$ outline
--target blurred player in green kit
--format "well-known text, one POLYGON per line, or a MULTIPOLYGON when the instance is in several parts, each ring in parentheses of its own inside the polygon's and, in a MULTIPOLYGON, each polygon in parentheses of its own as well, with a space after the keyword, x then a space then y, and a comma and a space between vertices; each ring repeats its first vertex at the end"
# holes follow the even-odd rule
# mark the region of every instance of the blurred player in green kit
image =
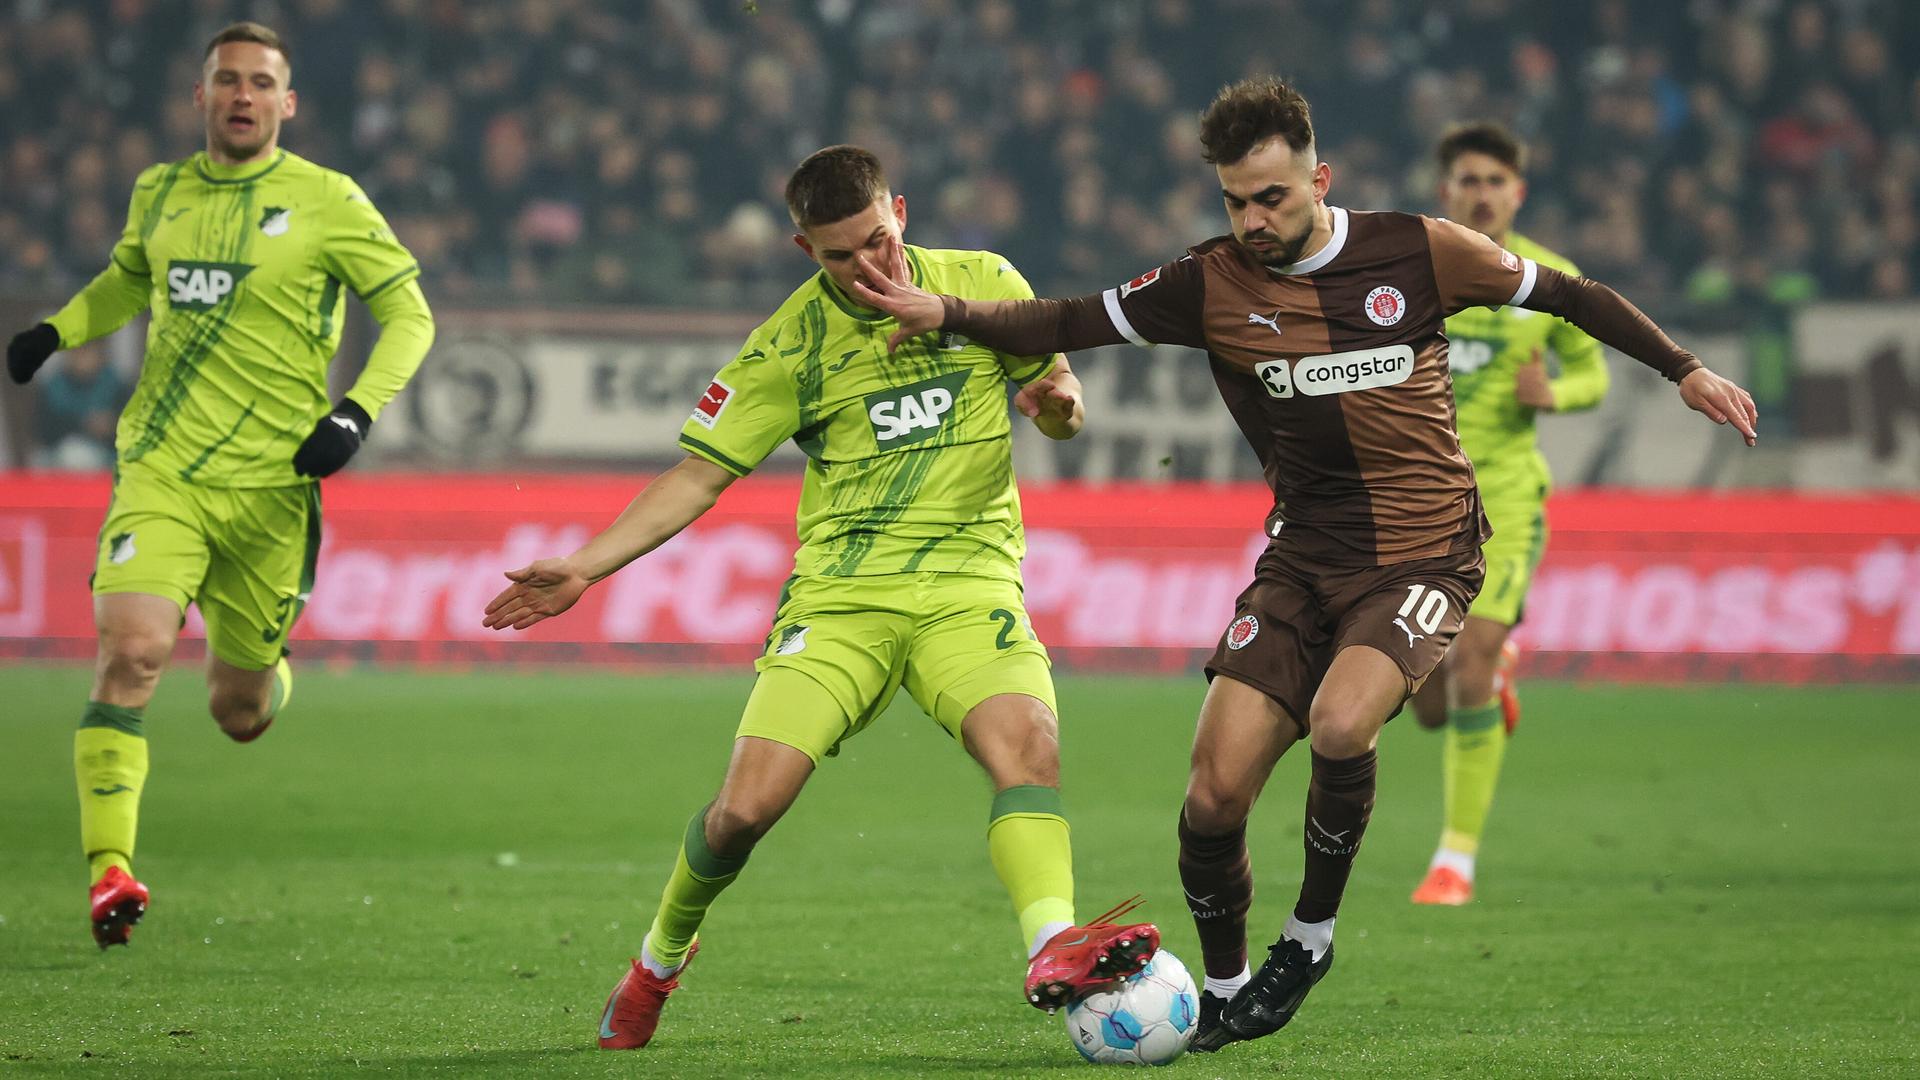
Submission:
POLYGON ((98 641, 95 678, 74 744, 83 848, 90 864, 92 933, 101 948, 124 943, 147 907, 150 891, 131 875, 138 808, 149 765, 142 715, 168 662, 188 604, 198 604, 207 625, 209 708, 225 734, 244 744, 264 733, 291 695, 285 642, 312 588, 320 538, 319 478, 333 474, 356 452, 374 419, 414 373, 432 342, 434 321, 417 282, 419 267, 354 181, 278 148, 281 125, 296 114, 287 46, 267 26, 239 22, 217 33, 206 49, 193 101, 205 118, 206 149, 183 160, 151 166, 136 181, 125 229, 105 270, 50 319, 13 337, 6 356, 10 378, 24 384, 53 353, 111 334, 144 311, 152 311, 141 376, 118 425, 115 485, 99 541, 92 584, 98 641), (348 289, 364 300, 383 330, 364 371, 338 403, 327 398, 327 367, 339 344, 348 289))
MULTIPOLYGON (((1609 383, 1600 343, 1559 317, 1515 307, 1474 307, 1445 320, 1461 447, 1473 465, 1494 537, 1484 546, 1488 577, 1445 661, 1412 702, 1421 726, 1444 729, 1444 831, 1426 876, 1411 897, 1415 903, 1461 905, 1472 897, 1476 858, 1505 752, 1520 711, 1512 675, 1516 653, 1508 637, 1522 617, 1525 597, 1548 537, 1544 506, 1550 485, 1548 466, 1536 443, 1535 415, 1586 410, 1600 403, 1609 383), (1547 353, 1557 359, 1558 375, 1548 375, 1547 353)), ((1510 132, 1495 124, 1475 124, 1451 130, 1437 146, 1441 207, 1446 216, 1477 230, 1519 257, 1578 276, 1573 263, 1512 230, 1513 221, 1525 198, 1525 148, 1510 132)))

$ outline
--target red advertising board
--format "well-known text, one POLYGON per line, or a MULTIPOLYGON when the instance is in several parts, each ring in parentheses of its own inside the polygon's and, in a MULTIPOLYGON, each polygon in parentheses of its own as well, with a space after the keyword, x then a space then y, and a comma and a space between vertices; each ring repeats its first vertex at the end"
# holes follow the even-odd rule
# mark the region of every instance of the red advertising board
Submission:
MULTIPOLYGON (((733 486, 716 509, 671 543, 597 587, 570 614, 523 633, 496 634, 478 623, 506 568, 569 550, 614 516, 640 486, 640 478, 566 475, 387 475, 338 477, 324 485, 326 531, 318 585, 294 636, 300 653, 414 661, 642 660, 701 663, 741 661, 758 653, 791 561, 796 479, 754 477, 733 486)), ((1552 539, 1519 634, 1533 670, 1617 678, 1908 678, 1920 672, 1920 501, 1904 495, 1845 496, 1666 494, 1585 491, 1557 496, 1551 506, 1552 539)), ((1064 664, 1179 670, 1191 667, 1222 633, 1261 544, 1265 493, 1254 486, 1066 485, 1026 488, 1028 602, 1035 628, 1064 664)), ((105 476, 0 475, 0 656, 90 655, 93 635, 87 581, 110 485, 105 476)))

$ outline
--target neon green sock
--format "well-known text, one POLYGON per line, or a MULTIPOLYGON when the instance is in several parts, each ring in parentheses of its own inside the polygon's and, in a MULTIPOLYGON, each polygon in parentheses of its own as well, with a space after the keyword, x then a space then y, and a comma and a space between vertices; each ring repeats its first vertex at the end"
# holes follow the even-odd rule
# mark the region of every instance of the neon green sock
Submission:
POLYGON ((139 800, 149 766, 147 741, 143 733, 143 710, 89 702, 74 739, 74 766, 80 806, 82 848, 89 860, 90 882, 96 882, 115 866, 130 874, 138 821, 139 800))
POLYGON ((1031 949, 1038 931, 1051 923, 1074 923, 1072 862, 1069 830, 1057 788, 1021 784, 998 793, 992 803, 988 833, 989 853, 998 877, 1012 899, 1025 944, 1031 949))
POLYGON ((710 851, 704 838, 704 824, 708 807, 703 807, 690 821, 680 850, 644 945, 649 958, 668 968, 674 968, 683 963, 709 908, 722 891, 733 882, 745 864, 747 857, 725 858, 710 851))
POLYGON ((1443 753, 1443 778, 1445 817, 1441 847, 1468 855, 1477 853, 1496 788, 1508 739, 1503 725, 1500 703, 1496 700, 1478 707, 1449 710, 1443 753))

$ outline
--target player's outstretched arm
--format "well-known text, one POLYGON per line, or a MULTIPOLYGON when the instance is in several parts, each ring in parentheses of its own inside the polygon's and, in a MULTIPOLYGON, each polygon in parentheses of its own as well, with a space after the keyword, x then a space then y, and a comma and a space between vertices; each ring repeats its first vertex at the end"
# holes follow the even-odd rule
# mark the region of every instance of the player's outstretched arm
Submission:
POLYGON ((735 478, 733 474, 702 458, 691 455, 649 483, 612 523, 570 556, 542 560, 504 573, 510 582, 486 607, 482 625, 492 629, 523 629, 568 610, 590 586, 664 543, 706 512, 735 478))
POLYGON ((1677 383, 1684 403, 1719 424, 1734 426, 1750 447, 1757 441, 1757 410, 1749 393, 1729 380, 1707 370, 1697 357, 1675 344, 1651 319, 1613 289, 1590 279, 1573 277, 1543 266, 1538 268, 1537 281, 1519 305, 1558 315, 1603 343, 1620 350, 1677 383))
POLYGON ((856 300, 899 319, 900 327, 889 336, 889 350, 897 350, 904 341, 936 329, 950 329, 998 351, 1017 356, 1038 356, 1120 343, 1126 339, 1106 313, 1101 295, 1071 299, 967 300, 948 295, 930 293, 913 284, 905 274, 898 277, 885 273, 864 253, 855 254, 862 272, 852 288, 856 300))
POLYGON ((1050 373, 1025 385, 1015 395, 1014 404, 1022 414, 1032 419, 1037 429, 1051 439, 1062 440, 1073 438, 1084 425, 1085 413, 1080 381, 1070 368, 1065 355, 1055 357, 1055 365, 1050 373))

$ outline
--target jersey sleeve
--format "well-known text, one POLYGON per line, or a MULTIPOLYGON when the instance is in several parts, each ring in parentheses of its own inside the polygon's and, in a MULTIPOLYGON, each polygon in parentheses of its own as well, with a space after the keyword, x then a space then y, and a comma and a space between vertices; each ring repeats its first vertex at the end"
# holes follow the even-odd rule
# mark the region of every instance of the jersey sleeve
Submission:
POLYGON ((59 333, 61 348, 73 348, 116 331, 148 307, 151 300, 151 269, 145 249, 146 219, 149 213, 159 173, 165 168, 157 165, 142 175, 134 187, 123 232, 111 252, 108 266, 48 321, 59 333))
POLYGON ((682 429, 677 445, 737 476, 746 476, 770 453, 799 430, 799 406, 792 380, 765 332, 755 332, 735 359, 723 367, 706 387, 682 429))
POLYGON ((1535 260, 1514 255, 1475 230, 1444 219, 1422 217, 1428 236, 1430 256, 1443 314, 1450 315, 1471 306, 1522 306, 1533 290, 1539 270, 1535 260))
MULTIPOLYGON (((981 299, 1004 300, 1028 300, 1036 297, 1031 285, 1009 260, 990 252, 986 256, 981 299)), ((1053 371, 1057 353, 1026 356, 997 352, 1001 368, 1008 379, 1022 387, 1053 371)))
POLYGON ((1606 394, 1610 379, 1600 342, 1570 323, 1556 319, 1548 338, 1548 345, 1559 361, 1559 374, 1550 383, 1556 412, 1582 411, 1597 406, 1606 394))
POLYGON ((1115 329, 1134 345, 1171 344, 1204 349, 1204 273, 1198 261, 1190 253, 1101 293, 1102 304, 1115 329))
POLYGON ((338 187, 328 195, 329 203, 324 212, 321 260, 328 273, 351 288, 364 301, 369 302, 389 290, 417 277, 421 271, 416 260, 396 237, 387 222, 355 182, 342 176, 338 187))

